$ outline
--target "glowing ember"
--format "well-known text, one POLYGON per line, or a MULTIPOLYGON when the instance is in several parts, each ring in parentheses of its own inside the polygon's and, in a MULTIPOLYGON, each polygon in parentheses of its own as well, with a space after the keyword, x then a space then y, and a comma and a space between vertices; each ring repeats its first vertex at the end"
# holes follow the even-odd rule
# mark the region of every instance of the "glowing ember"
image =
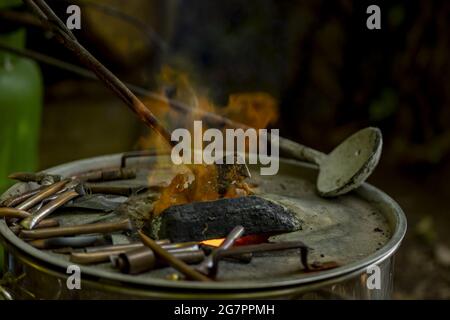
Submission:
MULTIPOLYGON (((205 91, 197 88, 190 80, 188 74, 164 66, 158 79, 159 85, 162 88, 174 88, 171 97, 192 107, 192 112, 185 114, 179 114, 172 109, 168 101, 163 101, 150 98, 153 111, 167 128, 190 128, 194 120, 201 118, 201 111, 214 112, 220 115, 245 124, 256 129, 264 128, 278 119, 278 102, 271 95, 261 92, 238 93, 230 95, 227 106, 217 108, 205 95, 197 94, 205 91)), ((248 178, 238 172, 239 168, 235 170, 225 169, 212 165, 193 165, 189 167, 192 174, 177 174, 166 188, 162 190, 159 200, 154 205, 153 214, 158 215, 170 206, 195 202, 216 200, 222 198, 233 198, 253 194, 243 179, 248 178)), ((152 148, 161 149, 165 145, 159 136, 150 130, 148 137, 140 139, 139 146, 146 149, 152 148)), ((150 185, 154 181, 153 172, 148 179, 150 185)), ((167 93, 165 89, 161 89, 161 93, 167 93)), ((209 126, 215 126, 211 122, 209 126)))
MULTIPOLYGON (((247 245, 264 243, 268 241, 268 239, 269 235, 247 235, 249 236, 244 236, 236 240, 234 245, 236 246, 247 245)), ((202 244, 207 245, 213 247, 219 247, 222 243, 224 240, 224 238, 221 238, 217 239, 212 239, 201 241, 202 244)))
POLYGON ((205 240, 201 242, 203 244, 214 247, 219 247, 222 243, 224 240, 224 238, 220 238, 222 239, 215 239, 205 240))

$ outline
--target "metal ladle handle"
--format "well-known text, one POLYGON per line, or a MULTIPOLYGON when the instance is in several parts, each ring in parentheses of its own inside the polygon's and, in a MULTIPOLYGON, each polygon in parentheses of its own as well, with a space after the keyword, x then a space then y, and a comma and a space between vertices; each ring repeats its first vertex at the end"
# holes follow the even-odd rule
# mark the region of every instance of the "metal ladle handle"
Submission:
POLYGON ((292 158, 296 160, 304 161, 315 164, 320 165, 323 160, 327 155, 319 151, 282 137, 279 137, 279 145, 280 149, 284 156, 292 158))

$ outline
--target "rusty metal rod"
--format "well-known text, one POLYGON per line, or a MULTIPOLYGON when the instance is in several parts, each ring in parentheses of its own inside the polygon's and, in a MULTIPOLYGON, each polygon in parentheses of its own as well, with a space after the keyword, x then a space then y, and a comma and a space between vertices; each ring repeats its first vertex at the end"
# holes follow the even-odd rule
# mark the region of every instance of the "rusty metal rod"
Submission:
POLYGON ((106 169, 90 171, 78 174, 72 177, 84 181, 89 182, 110 181, 115 180, 119 180, 134 179, 136 176, 136 170, 128 168, 113 168, 109 169, 106 169))
POLYGON ((86 246, 93 245, 98 242, 104 240, 104 237, 100 235, 93 235, 91 236, 87 236, 65 237, 58 237, 46 239, 40 239, 29 241, 28 244, 36 248, 40 249, 44 249, 69 248, 81 248, 86 246))
POLYGON ((211 275, 211 271, 215 269, 216 257, 220 252, 228 249, 232 247, 236 240, 240 238, 244 234, 245 230, 243 226, 236 226, 227 236, 224 241, 220 244, 221 245, 213 250, 200 265, 196 267, 196 270, 207 275, 211 275))
POLYGON ((132 230, 132 226, 129 219, 127 219, 117 222, 101 223, 89 224, 73 226, 69 226, 56 228, 52 228, 31 230, 22 230, 19 237, 26 239, 39 239, 55 237, 67 236, 71 236, 83 234, 106 233, 110 233, 120 231, 125 231, 132 230))
MULTIPOLYGON (((133 274, 137 274, 152 270, 158 267, 164 267, 168 265, 167 261, 157 257, 153 251, 147 247, 137 249, 119 254, 116 258, 114 255, 111 260, 114 266, 124 273, 133 274)), ((175 258, 187 264, 194 264, 204 260, 204 252, 201 250, 196 250, 194 251, 174 252, 170 252, 175 258)))
MULTIPOLYGON (((123 253, 126 253, 138 249, 146 248, 144 249, 149 250, 149 249, 143 245, 138 247, 123 249, 112 249, 108 251, 86 252, 72 252, 71 257, 71 261, 77 263, 86 264, 90 264, 106 262, 110 260, 110 256, 117 256, 123 253)), ((166 245, 162 244, 161 247, 171 253, 188 252, 199 251, 198 245, 192 245, 181 247, 175 247, 170 244, 166 245)))
POLYGON ((4 201, 3 200, 2 206, 9 207, 13 207, 17 206, 21 203, 40 192, 41 191, 46 187, 44 186, 39 187, 39 188, 24 192, 24 193, 14 196, 12 196, 4 201))
POLYGON ((26 229, 32 229, 42 220, 49 215, 58 208, 81 194, 74 190, 70 190, 65 192, 59 196, 54 200, 50 202, 35 213, 24 219, 19 224, 26 229))
POLYGON ((54 183, 60 181, 61 181, 61 176, 44 173, 24 172, 16 172, 11 174, 7 177, 10 179, 17 180, 23 182, 35 182, 39 184, 42 184, 42 182, 49 182, 54 183))
MULTIPOLYGON (((45 219, 41 221, 35 226, 35 229, 39 229, 48 228, 57 227, 60 225, 58 220, 54 219, 45 219)), ((23 230, 22 226, 19 224, 14 223, 9 227, 11 231, 17 235, 23 230)))
POLYGON ((0 217, 10 218, 14 218, 21 219, 26 218, 30 216, 30 213, 26 211, 17 209, 15 208, 4 207, 0 208, 0 217))
MULTIPOLYGON (((125 244, 113 245, 98 247, 84 248, 86 253, 98 252, 113 251, 123 251, 145 247, 145 245, 141 242, 134 242, 136 243, 125 244)), ((168 240, 156 240, 155 242, 167 250, 171 250, 182 249, 188 247, 198 246, 198 242, 188 242, 172 243, 168 240)))
POLYGON ((26 200, 16 207, 17 209, 22 210, 27 210, 29 209, 46 198, 54 194, 63 189, 65 185, 69 182, 69 178, 64 180, 60 181, 53 184, 47 187, 46 187, 36 194, 27 200, 26 200))
MULTIPOLYGON (((249 263, 252 261, 253 255, 252 253, 247 253, 245 254, 240 254, 228 257, 224 257, 223 259, 225 260, 225 259, 231 262, 245 263, 249 263)), ((212 246, 203 244, 201 244, 201 248, 204 250, 206 255, 210 254, 213 250, 217 248, 216 246, 212 246)))
MULTIPOLYGON (((144 247, 144 244, 141 242, 134 242, 136 243, 123 244, 111 245, 101 246, 97 246, 84 248, 84 252, 89 253, 98 252, 102 252, 114 250, 129 250, 144 247)), ((155 242, 161 245, 166 245, 170 243, 170 240, 166 239, 162 240, 158 240, 155 242)))
POLYGON ((212 281, 212 280, 194 269, 182 261, 178 259, 164 249, 159 245, 152 239, 147 236, 140 230, 138 230, 138 233, 142 242, 154 252, 156 256, 160 258, 166 262, 171 266, 180 272, 184 274, 187 278, 200 281, 212 281))

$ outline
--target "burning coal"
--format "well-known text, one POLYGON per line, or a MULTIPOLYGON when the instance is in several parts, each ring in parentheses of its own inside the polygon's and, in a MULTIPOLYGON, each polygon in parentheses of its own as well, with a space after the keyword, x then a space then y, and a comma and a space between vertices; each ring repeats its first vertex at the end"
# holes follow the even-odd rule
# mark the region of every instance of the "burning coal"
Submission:
MULTIPOLYGON (((260 165, 260 175, 275 175, 279 168, 279 143, 278 130, 270 130, 265 128, 278 119, 278 103, 271 95, 261 92, 248 92, 231 94, 226 106, 217 106, 208 98, 204 90, 199 89, 190 82, 188 75, 166 67, 162 69, 160 80, 161 92, 173 100, 167 100, 149 101, 153 112, 171 131, 172 150, 168 150, 160 136, 151 131, 147 137, 140 140, 140 148, 155 148, 171 155, 175 176, 162 191, 159 198, 154 204, 152 214, 157 216, 171 206, 196 202, 212 201, 225 198, 234 198, 254 194, 245 181, 250 175, 246 164, 260 165), (203 111, 215 114, 221 119, 230 119, 241 122, 243 127, 236 127, 218 122, 212 118, 202 116, 203 111), (175 112, 171 104, 174 99, 192 107, 183 114, 175 112)), ((148 179, 152 182, 154 178, 151 173, 148 179)))

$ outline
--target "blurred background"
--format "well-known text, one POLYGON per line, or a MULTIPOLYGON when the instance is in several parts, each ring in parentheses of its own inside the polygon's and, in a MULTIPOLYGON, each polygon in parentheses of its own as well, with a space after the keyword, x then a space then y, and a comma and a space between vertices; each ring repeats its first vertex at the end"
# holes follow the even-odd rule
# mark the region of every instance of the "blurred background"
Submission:
MULTIPOLYGON (((384 149, 380 164, 369 182, 382 189, 398 202, 408 217, 409 231, 397 256, 395 299, 424 298, 450 299, 450 59, 450 2, 418 0, 400 1, 313 0, 297 1, 260 0, 256 1, 118 0, 47 0, 60 17, 69 17, 65 10, 70 3, 81 6, 81 29, 74 32, 81 42, 101 61, 123 80, 147 89, 174 96, 195 107, 231 105, 230 95, 247 94, 258 96, 250 104, 276 105, 277 113, 271 120, 270 127, 279 128, 281 135, 326 152, 356 130, 368 126, 380 127, 384 136, 384 149), (367 6, 376 3, 381 7, 382 30, 366 29, 367 6)), ((25 65, 15 81, 26 84, 23 89, 7 82, 8 63, 19 63, 17 58, 0 50, 0 122, 0 182, 3 190, 9 182, 5 178, 11 171, 43 169, 77 159, 149 147, 148 131, 118 98, 98 83, 45 63, 25 65), (23 122, 21 126, 14 125, 18 118, 23 122), (16 112, 10 111, 14 103, 16 112)), ((36 27, 27 27, 26 43, 20 41, 24 34, 13 40, 7 35, 19 29, 8 21, 0 23, 0 43, 26 48, 76 65, 76 60, 47 33, 36 27)), ((0 0, 0 8, 10 11, 16 0, 0 0)))

